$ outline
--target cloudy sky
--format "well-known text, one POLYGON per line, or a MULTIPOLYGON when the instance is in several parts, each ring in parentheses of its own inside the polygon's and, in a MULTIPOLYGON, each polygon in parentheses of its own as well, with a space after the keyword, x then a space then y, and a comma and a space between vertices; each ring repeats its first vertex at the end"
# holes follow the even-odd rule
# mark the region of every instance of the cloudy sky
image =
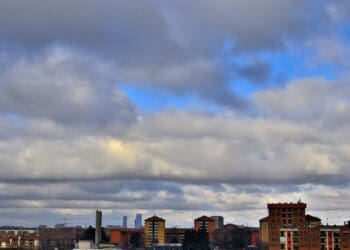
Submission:
POLYGON ((350 42, 349 0, 312 0, 306 1, 284 0, 182 0, 174 1, 64 0, 58 1, 36 0, 2 0, 0 5, 0 224, 36 226, 40 224, 54 225, 65 220, 72 224, 93 225, 95 209, 102 209, 104 216, 103 224, 121 224, 121 215, 128 215, 130 227, 137 212, 145 217, 156 214, 165 218, 168 226, 192 226, 194 218, 203 214, 225 216, 225 221, 237 224, 258 225, 258 220, 267 214, 266 203, 271 202, 295 202, 300 198, 308 204, 308 212, 321 218, 324 223, 341 223, 350 218, 350 42))

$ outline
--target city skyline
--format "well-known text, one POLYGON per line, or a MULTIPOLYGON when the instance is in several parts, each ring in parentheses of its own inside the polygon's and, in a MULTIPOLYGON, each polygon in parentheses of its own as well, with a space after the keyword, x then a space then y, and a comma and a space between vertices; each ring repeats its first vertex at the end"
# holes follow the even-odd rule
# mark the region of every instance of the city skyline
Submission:
POLYGON ((2 0, 0 6, 0 224, 36 226, 42 224, 53 225, 64 222, 81 225, 92 223, 96 209, 104 212, 103 225, 119 223, 124 215, 129 217, 128 225, 132 225, 135 214, 140 213, 146 218, 155 214, 166 219, 170 226, 180 221, 188 226, 195 217, 222 215, 227 223, 256 225, 266 212, 266 204, 280 201, 294 202, 300 199, 309 205, 308 212, 331 224, 341 224, 350 218, 350 78, 349 74, 350 56, 350 3, 345 0, 306 1, 284 0, 217 0, 171 1, 147 0, 141 2, 114 0, 94 1, 2 0))

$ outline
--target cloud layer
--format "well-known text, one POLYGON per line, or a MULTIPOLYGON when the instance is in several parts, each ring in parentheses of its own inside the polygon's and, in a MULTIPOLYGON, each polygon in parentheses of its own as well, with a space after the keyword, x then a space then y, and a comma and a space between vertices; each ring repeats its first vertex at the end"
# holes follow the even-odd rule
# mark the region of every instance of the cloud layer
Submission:
POLYGON ((103 208, 107 224, 117 224, 121 215, 141 212, 146 215, 157 213, 169 220, 169 225, 192 225, 193 218, 204 213, 225 215, 230 222, 254 225, 265 215, 267 202, 305 200, 313 214, 339 224, 345 220, 350 208, 345 201, 349 200, 350 110, 348 66, 347 19, 343 12, 350 6, 344 1, 332 1, 322 5, 317 1, 297 2, 289 0, 277 1, 188 1, 166 2, 154 0, 139 2, 109 1, 67 1, 51 2, 36 0, 23 2, 13 0, 0 2, 0 204, 0 217, 4 223, 31 224, 54 224, 67 217, 74 223, 91 224, 94 209, 103 208), (145 112, 160 93, 172 100, 172 105, 145 112), (136 88, 136 94, 126 91, 127 87, 136 88))

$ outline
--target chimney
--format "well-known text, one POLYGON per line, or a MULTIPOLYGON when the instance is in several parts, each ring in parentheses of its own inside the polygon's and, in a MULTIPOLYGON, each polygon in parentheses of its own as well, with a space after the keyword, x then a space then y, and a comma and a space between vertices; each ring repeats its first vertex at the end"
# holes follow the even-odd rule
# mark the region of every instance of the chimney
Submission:
POLYGON ((101 230, 102 218, 102 211, 96 210, 96 222, 95 239, 95 243, 97 247, 98 249, 101 242, 102 228, 101 230))

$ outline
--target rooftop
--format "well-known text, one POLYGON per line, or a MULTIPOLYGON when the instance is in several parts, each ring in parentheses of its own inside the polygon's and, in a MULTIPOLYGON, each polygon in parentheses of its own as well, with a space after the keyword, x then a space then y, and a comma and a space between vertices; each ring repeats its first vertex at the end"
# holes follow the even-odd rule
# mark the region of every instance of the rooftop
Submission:
POLYGON ((162 218, 158 217, 155 215, 151 217, 150 217, 144 220, 147 221, 166 221, 162 218))
POLYGON ((267 209, 274 208, 303 208, 305 209, 307 205, 307 204, 300 201, 299 201, 296 203, 291 202, 287 203, 289 202, 281 203, 268 203, 267 207, 269 208, 267 209))
POLYGON ((212 218, 204 215, 203 216, 196 218, 195 221, 216 221, 212 218))

